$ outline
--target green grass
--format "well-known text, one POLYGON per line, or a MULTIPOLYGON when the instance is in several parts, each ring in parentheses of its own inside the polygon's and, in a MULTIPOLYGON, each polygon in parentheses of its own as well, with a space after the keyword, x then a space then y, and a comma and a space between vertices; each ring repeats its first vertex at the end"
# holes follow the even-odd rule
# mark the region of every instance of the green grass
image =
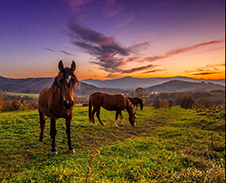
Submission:
POLYGON ((19 93, 11 92, 6 92, 5 91, 6 95, 15 96, 19 96, 24 97, 22 96, 27 96, 35 98, 38 98, 39 96, 39 94, 23 93, 19 93))
POLYGON ((156 110, 145 106, 143 111, 137 110, 137 127, 132 127, 128 120, 128 114, 124 112, 123 126, 118 122, 119 128, 115 128, 114 121, 115 112, 112 112, 101 109, 101 118, 105 126, 102 126, 96 118, 96 125, 88 123, 88 108, 76 106, 73 111, 74 115, 72 123, 72 143, 76 153, 72 155, 68 154, 67 138, 64 119, 57 120, 57 134, 56 139, 58 156, 50 156, 51 140, 49 136, 49 118, 46 122, 46 131, 43 142, 38 141, 40 132, 38 115, 38 111, 28 111, 0 113, 0 135, 1 139, 0 144, 0 181, 5 182, 225 182, 225 110, 208 111, 198 113, 194 110, 187 110, 176 107, 169 109, 160 109, 156 110), (94 154, 98 149, 100 153, 94 154))

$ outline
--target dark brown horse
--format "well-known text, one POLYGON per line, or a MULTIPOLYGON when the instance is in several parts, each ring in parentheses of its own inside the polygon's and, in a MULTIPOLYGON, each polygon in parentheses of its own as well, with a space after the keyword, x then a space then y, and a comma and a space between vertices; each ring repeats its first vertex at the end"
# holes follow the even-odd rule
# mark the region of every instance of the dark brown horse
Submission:
POLYGON ((74 74, 75 68, 76 70, 76 65, 74 61, 72 61, 71 68, 66 67, 65 69, 61 60, 58 65, 58 67, 60 71, 58 75, 55 79, 54 82, 51 87, 47 88, 46 88, 40 93, 39 98, 39 102, 38 109, 40 117, 40 125, 41 131, 39 141, 43 141, 43 136, 45 129, 45 116, 51 117, 50 118, 50 135, 52 139, 52 147, 51 154, 56 156, 57 152, 55 148, 55 137, 57 133, 56 126, 56 119, 61 118, 65 118, 66 120, 66 131, 68 138, 69 153, 75 153, 75 152, 71 145, 70 130, 71 122, 72 118, 72 114, 74 102, 74 94, 76 81, 79 87, 79 82, 75 75, 74 74))
POLYGON ((135 126, 135 113, 133 112, 133 108, 132 104, 127 97, 124 96, 120 94, 116 94, 114 95, 102 92, 94 92, 96 93, 92 93, 89 97, 89 116, 90 124, 92 121, 95 125, 94 117, 95 111, 96 113, 96 115, 100 123, 104 126, 104 125, 100 118, 100 107, 102 107, 107 110, 112 111, 116 111, 115 122, 114 121, 116 128, 117 126, 117 120, 119 113, 122 117, 122 110, 124 110, 126 109, 129 115, 129 120, 132 126, 135 126), (93 105, 93 109, 92 111, 92 107, 93 105))
POLYGON ((141 99, 137 97, 132 97, 134 98, 129 97, 128 98, 134 106, 135 108, 136 106, 136 110, 139 103, 140 104, 140 108, 142 111, 143 107, 143 103, 141 99))

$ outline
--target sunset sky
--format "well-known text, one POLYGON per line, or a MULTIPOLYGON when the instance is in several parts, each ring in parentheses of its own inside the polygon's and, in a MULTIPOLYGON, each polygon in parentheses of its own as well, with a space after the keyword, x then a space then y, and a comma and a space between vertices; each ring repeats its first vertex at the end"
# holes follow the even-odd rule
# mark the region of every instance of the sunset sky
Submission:
POLYGON ((57 75, 58 69, 57 67, 59 60, 63 60, 65 66, 70 66, 72 60, 76 61, 77 67, 76 74, 79 80, 86 79, 99 79, 103 80, 123 77, 127 76, 143 78, 185 76, 194 78, 215 79, 225 79, 225 0, 0 0, 0 76, 15 78, 40 77, 53 77, 57 75))

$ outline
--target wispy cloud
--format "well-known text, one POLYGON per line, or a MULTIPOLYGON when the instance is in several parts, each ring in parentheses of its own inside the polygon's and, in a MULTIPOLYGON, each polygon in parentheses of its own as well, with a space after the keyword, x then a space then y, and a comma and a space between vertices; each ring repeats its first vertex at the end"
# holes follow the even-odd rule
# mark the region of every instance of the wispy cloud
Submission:
POLYGON ((145 69, 154 68, 158 66, 156 65, 151 64, 144 66, 136 67, 126 70, 122 70, 121 73, 132 73, 136 71, 145 70, 145 69))
POLYGON ((71 7, 76 7, 83 6, 93 1, 91 0, 66 0, 68 5, 71 7))
POLYGON ((143 74, 146 74, 153 73, 166 71, 166 69, 154 69, 150 70, 143 72, 143 74))
POLYGON ((126 25, 127 25, 135 19, 135 15, 134 14, 130 14, 124 17, 124 18, 120 20, 121 21, 117 23, 117 28, 120 28, 126 25))
POLYGON ((199 72, 191 74, 193 75, 198 75, 202 76, 203 75, 211 75, 221 73, 219 72, 212 72, 214 71, 210 72, 211 71, 207 72, 199 72))
MULTIPOLYGON (((131 57, 131 55, 137 52, 142 48, 148 47, 150 43, 146 42, 140 43, 129 47, 125 47, 119 44, 113 36, 107 36, 100 32, 84 27, 73 21, 70 21, 68 25, 69 33, 70 34, 68 34, 71 39, 71 43, 81 48, 87 53, 93 56, 95 60, 90 62, 99 65, 101 69, 110 73, 116 73, 114 72, 123 73, 130 73, 139 70, 139 68, 129 69, 128 71, 122 69, 122 66, 134 59, 136 57, 131 57), (125 58, 129 57, 129 59, 125 58)), ((144 69, 149 67, 150 66, 146 66, 142 68, 144 69)))
POLYGON ((207 46, 215 44, 224 43, 225 41, 225 39, 220 39, 222 40, 216 40, 202 43, 198 44, 183 48, 171 50, 167 52, 163 55, 161 55, 150 57, 146 57, 145 60, 148 61, 155 61, 166 58, 179 54, 193 50, 198 48, 207 46))
POLYGON ((221 73, 221 72, 217 70, 220 70, 221 67, 225 67, 225 63, 220 63, 218 64, 208 64, 202 67, 197 68, 192 70, 185 70, 184 72, 188 74, 195 75, 209 75, 221 73))
POLYGON ((63 50, 58 51, 60 52, 70 56, 77 56, 74 54, 70 53, 63 50))
POLYGON ((60 52, 70 56, 76 56, 76 55, 63 50, 59 50, 59 51, 46 47, 43 47, 43 49, 53 52, 60 52))
POLYGON ((117 1, 108 1, 110 0, 106 1, 106 3, 104 7, 103 13, 105 17, 109 18, 114 17, 118 15, 125 10, 124 9, 121 5, 120 5, 115 2, 117 1))
MULTIPOLYGON (((170 57, 179 54, 194 50, 201 47, 205 47, 209 45, 224 43, 225 39, 211 41, 198 44, 178 49, 174 49, 167 52, 163 55, 160 55, 148 57, 143 57, 139 56, 139 52, 150 47, 150 42, 144 42, 132 45, 127 47, 123 46, 119 43, 117 41, 114 36, 107 36, 101 32, 82 26, 78 22, 74 21, 69 21, 68 26, 69 31, 68 35, 70 38, 72 44, 80 48, 85 52, 93 56, 94 60, 90 61, 90 62, 99 66, 103 70, 109 74, 109 78, 117 75, 124 74, 129 74, 140 71, 143 71, 143 74, 158 72, 162 72, 166 70, 165 68, 159 68, 158 69, 159 65, 147 64, 149 65, 142 65, 138 67, 128 68, 127 63, 132 62, 142 63, 147 62, 151 62, 170 57)), ((204 71, 199 71, 203 72, 204 75, 204 71)))
POLYGON ((57 52, 57 51, 47 47, 44 47, 42 48, 52 52, 57 52))

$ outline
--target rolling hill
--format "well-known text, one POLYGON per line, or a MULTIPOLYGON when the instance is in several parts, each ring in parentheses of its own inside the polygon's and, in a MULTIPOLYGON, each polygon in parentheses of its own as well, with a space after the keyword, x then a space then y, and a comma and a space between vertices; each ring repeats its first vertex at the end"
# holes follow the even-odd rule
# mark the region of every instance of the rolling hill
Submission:
POLYGON ((166 82, 173 80, 177 80, 189 82, 203 82, 201 81, 208 82, 212 82, 210 83, 225 85, 225 79, 215 80, 194 79, 192 78, 177 76, 178 77, 159 78, 142 78, 126 77, 118 79, 106 80, 92 80, 94 79, 83 80, 83 82, 99 87, 113 88, 117 88, 124 89, 134 90, 138 87, 146 88, 149 87, 165 83, 166 82))
MULTIPOLYGON (((108 85, 101 85, 98 87, 93 84, 89 84, 85 81, 80 81, 80 91, 76 85, 75 93, 79 95, 89 95, 89 94, 97 91, 101 91, 109 93, 121 93, 127 95, 134 91, 138 87, 144 87, 147 91, 156 93, 163 92, 173 92, 196 91, 205 91, 217 89, 221 89, 224 90, 225 88, 223 85, 206 81, 195 80, 190 78, 182 78, 178 77, 172 81, 172 78, 149 78, 145 79, 137 78, 126 78, 122 78, 117 80, 113 80, 105 81, 108 85), (186 79, 192 81, 185 81, 181 79, 186 79), (134 89, 125 89, 127 88, 136 88, 134 89), (109 83, 112 84, 109 88, 109 83), (147 80, 149 80, 149 85, 148 84, 147 80), (120 88, 116 88, 117 85, 120 88), (168 79, 168 81, 164 80, 168 79), (152 83, 156 83, 155 85, 152 83), (148 85, 147 87, 144 86, 148 85), (112 85, 115 84, 115 86, 112 85)), ((16 79, 1 77, 0 75, 0 89, 4 91, 14 92, 19 93, 35 93, 33 94, 39 93, 45 88, 51 86, 54 78, 36 78, 16 79)), ((222 81, 217 81, 220 82, 222 81)))
MULTIPOLYGON (((44 88, 49 87, 52 85, 54 78, 32 78, 20 79, 16 79, 1 77, 0 75, 0 89, 4 91, 14 92, 19 93, 32 93, 37 94, 35 93, 40 93, 44 88)), ((97 91, 101 91, 109 93, 121 93, 126 94, 132 92, 128 90, 119 89, 107 88, 101 88, 85 83, 81 81, 80 84, 80 89, 79 91, 77 85, 76 88, 75 93, 81 95, 89 95, 89 94, 97 91)))
POLYGON ((177 92, 197 91, 206 91, 219 89, 224 90, 225 88, 223 85, 211 83, 212 82, 203 82, 205 81, 199 82, 192 82, 177 80, 172 80, 167 82, 166 82, 162 84, 145 88, 148 92, 152 93, 152 92, 156 93, 160 93, 162 92, 166 93, 177 92))

